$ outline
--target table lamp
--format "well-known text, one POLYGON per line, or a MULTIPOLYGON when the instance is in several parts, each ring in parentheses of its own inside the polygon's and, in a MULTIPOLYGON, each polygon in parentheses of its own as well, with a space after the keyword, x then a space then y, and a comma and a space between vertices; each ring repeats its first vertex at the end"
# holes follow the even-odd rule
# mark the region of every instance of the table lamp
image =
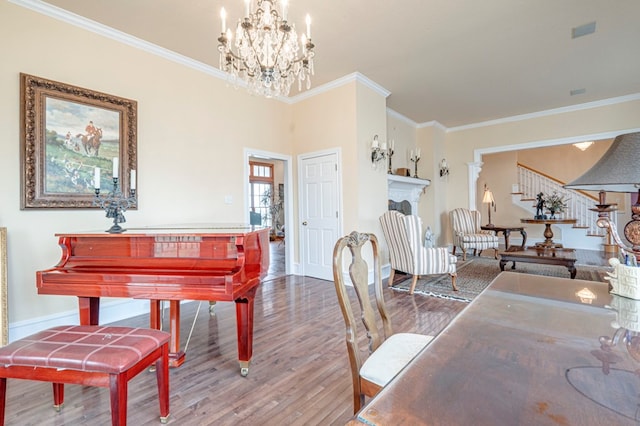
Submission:
POLYGON ((493 207, 495 212, 495 203, 494 198, 492 192, 488 189, 486 185, 485 184, 485 189, 483 198, 482 203, 487 204, 488 206, 488 222, 487 226, 495 226, 492 224, 491 217, 491 208, 493 207))
POLYGON ((599 191, 599 200, 594 211, 598 212, 597 225, 602 228, 606 228, 618 247, 622 250, 623 254, 630 253, 640 260, 640 201, 631 206, 632 220, 625 225, 624 232, 626 239, 630 242, 631 247, 624 243, 619 236, 615 227, 608 214, 616 209, 614 205, 606 203, 606 192, 631 192, 640 191, 640 131, 617 136, 608 150, 597 163, 581 176, 563 187, 570 189, 599 191))

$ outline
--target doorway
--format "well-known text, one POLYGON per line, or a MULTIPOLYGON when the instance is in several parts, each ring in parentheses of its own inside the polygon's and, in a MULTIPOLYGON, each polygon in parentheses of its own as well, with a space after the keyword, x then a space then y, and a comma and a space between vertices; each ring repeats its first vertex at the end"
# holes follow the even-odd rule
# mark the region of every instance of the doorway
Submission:
POLYGON ((267 280, 292 273, 293 255, 292 233, 288 230, 292 221, 292 164, 290 156, 276 153, 244 148, 245 188, 245 223, 256 223, 259 215, 261 225, 270 227, 274 238, 270 243, 270 266, 267 280), (250 167, 250 163, 258 163, 258 168, 254 171, 250 167), (253 182, 250 176, 263 174, 261 183, 259 175, 253 182), (278 205, 278 212, 273 208, 278 205), (271 172, 271 176, 264 175, 271 172))

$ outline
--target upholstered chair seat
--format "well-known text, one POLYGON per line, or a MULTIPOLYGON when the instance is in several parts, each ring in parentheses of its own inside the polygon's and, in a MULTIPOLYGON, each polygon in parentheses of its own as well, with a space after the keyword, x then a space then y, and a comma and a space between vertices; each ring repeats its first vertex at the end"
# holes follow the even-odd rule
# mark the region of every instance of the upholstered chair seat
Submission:
POLYGON ((381 387, 383 387, 393 379, 402 368, 412 360, 433 338, 432 336, 409 333, 398 333, 392 335, 382 343, 380 347, 367 358, 360 369, 360 376, 366 380, 381 387))

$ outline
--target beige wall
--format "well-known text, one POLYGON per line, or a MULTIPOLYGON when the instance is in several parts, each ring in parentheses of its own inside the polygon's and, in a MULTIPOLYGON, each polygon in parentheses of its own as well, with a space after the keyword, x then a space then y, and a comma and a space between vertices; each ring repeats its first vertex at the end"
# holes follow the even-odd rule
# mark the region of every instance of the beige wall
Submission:
MULTIPOLYGON (((343 187, 341 212, 345 230, 357 222, 357 188, 348 184, 357 178, 357 168, 351 167, 358 162, 356 143, 357 139, 356 112, 356 82, 341 86, 331 91, 304 100, 296 104, 293 110, 292 124, 295 156, 318 152, 334 151, 339 153, 341 164, 338 165, 342 171, 343 187)), ((294 211, 295 221, 291 228, 295 231, 299 222, 297 198, 298 190, 296 175, 298 175, 298 163, 294 160, 294 182, 295 190, 294 211)), ((299 249, 296 245, 295 258, 299 262, 299 249)))
POLYGON ((426 126, 418 129, 417 134, 416 146, 421 149, 421 158, 418 164, 418 176, 430 180, 431 184, 424 192, 420 199, 419 214, 423 220, 424 227, 430 226, 438 244, 443 246, 447 240, 448 230, 444 224, 446 224, 448 193, 451 189, 448 176, 440 177, 439 172, 439 165, 441 160, 446 157, 446 134, 444 128, 437 126, 426 126))
POLYGON ((395 152, 392 161, 392 167, 394 171, 398 168, 411 168, 411 163, 409 160, 409 151, 416 148, 417 129, 413 124, 399 118, 392 114, 387 114, 387 140, 395 140, 395 152))
MULTIPOLYGON (((522 217, 532 217, 535 212, 534 200, 527 203, 527 209, 522 209, 513 203, 511 193, 513 184, 517 184, 517 163, 522 164, 538 172, 556 179, 564 184, 571 181, 584 173, 600 159, 612 143, 612 139, 596 141, 588 150, 583 152, 570 144, 510 151, 494 154, 487 154, 482 156, 482 170, 479 176, 476 197, 478 201, 478 207, 481 212, 483 224, 488 222, 488 214, 487 205, 481 203, 485 183, 493 193, 497 211, 492 211, 492 223, 497 224, 519 224, 522 217)), ((618 203, 621 216, 626 212, 625 202, 628 197, 623 194, 609 193, 606 198, 609 202, 618 203)), ((529 237, 542 239, 544 229, 542 225, 537 226, 529 225, 527 229, 529 237)), ((597 197, 597 193, 591 192, 592 196, 597 197)))
POLYGON ((374 135, 378 135, 381 143, 388 142, 386 137, 387 129, 386 97, 362 84, 357 85, 357 113, 356 120, 358 129, 357 144, 358 155, 357 168, 357 173, 349 185, 357 188, 357 195, 355 208, 358 213, 354 223, 345 223, 345 234, 354 230, 362 232, 371 232, 381 236, 382 232, 379 222, 379 218, 388 208, 387 177, 387 161, 381 161, 377 169, 373 168, 371 162, 371 145, 374 135))
MULTIPOLYGON (((293 195, 297 195, 297 155, 323 151, 337 151, 341 159, 342 180, 341 209, 344 230, 377 231, 377 218, 387 207, 386 171, 371 169, 369 145, 374 133, 396 141, 395 167, 410 166, 405 152, 419 146, 422 152, 418 176, 431 179, 431 185, 422 196, 419 214, 438 236, 441 244, 448 241, 448 210, 469 204, 468 163, 474 161, 474 152, 604 132, 620 132, 639 127, 640 101, 485 126, 447 130, 437 125, 413 127, 385 112, 385 97, 360 82, 349 83, 290 105, 247 95, 243 89, 237 90, 213 76, 46 17, 6 2, 0 2, 0 56, 5 59, 0 70, 0 182, 0 226, 8 227, 9 277, 9 317, 10 325, 76 310, 75 298, 36 295, 35 271, 54 265, 61 258, 54 232, 99 229, 111 225, 102 212, 95 210, 20 210, 19 135, 19 73, 22 72, 127 98, 138 101, 138 160, 139 210, 126 212, 128 226, 183 222, 236 222, 247 214, 244 198, 243 150, 247 148, 289 155, 294 159, 293 195), (438 177, 438 162, 444 157, 449 162, 451 174, 445 178, 438 177), (225 204, 224 197, 232 196, 233 204, 225 204)), ((288 240, 297 245, 296 226, 288 228, 288 240)), ((293 213, 297 224, 297 204, 293 213)))
MULTIPOLYGON (((446 211, 458 207, 469 207, 469 176, 467 164, 476 160, 475 154, 479 153, 480 160, 483 160, 482 152, 497 152, 501 150, 515 150, 520 144, 523 148, 541 144, 550 145, 563 139, 607 133, 620 134, 640 128, 640 101, 630 101, 628 102, 602 106, 588 109, 542 116, 519 120, 508 120, 488 126, 453 129, 447 133, 446 144, 446 157, 450 164, 451 172, 449 180, 451 190, 447 191, 446 211)), ((444 210, 437 213, 443 214, 444 210)))
MULTIPOLYGON (((570 144, 566 144, 542 148, 528 149, 517 151, 517 161, 526 166, 547 175, 555 178, 563 183, 567 183, 581 175, 595 164, 609 148, 613 140, 609 139, 595 142, 587 150, 582 151, 570 144)), ((483 163, 487 157, 483 156, 483 163)))
POLYGON ((0 56, 4 58, 0 73, 0 170, 0 225, 8 227, 9 321, 13 323, 76 309, 76 299, 71 297, 36 295, 35 271, 53 266, 60 258, 61 253, 54 236, 56 232, 107 228, 111 224, 100 210, 20 210, 19 117, 19 73, 23 72, 49 79, 136 100, 138 104, 138 168, 139 210, 126 212, 127 225, 132 226, 182 222, 237 222, 246 215, 244 195, 243 148, 248 147, 287 154, 292 152, 291 107, 281 102, 247 95, 244 90, 236 90, 217 78, 5 2, 0 2, 0 56), (232 195, 233 204, 225 204, 223 198, 232 195))

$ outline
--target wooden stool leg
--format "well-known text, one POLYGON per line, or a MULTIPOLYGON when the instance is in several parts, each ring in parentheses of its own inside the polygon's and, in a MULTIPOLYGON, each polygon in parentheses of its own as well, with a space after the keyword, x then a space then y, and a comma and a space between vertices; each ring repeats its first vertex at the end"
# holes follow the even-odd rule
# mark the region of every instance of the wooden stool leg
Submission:
POLYGON ((59 412, 62 408, 64 401, 64 384, 62 383, 52 383, 53 387, 53 391, 54 403, 53 407, 55 411, 59 412))
POLYGON ((2 377, 1 379, 0 377, 0 425, 4 425, 5 410, 6 396, 6 378, 2 377))
POLYGON ((160 419, 161 423, 167 423, 170 412, 169 407, 169 379, 168 356, 168 346, 164 344, 161 357, 156 362, 156 371, 160 410, 160 419))
POLYGON ((124 373, 120 374, 114 374, 110 375, 110 397, 111 403, 112 425, 115 426, 126 426, 127 416, 127 397, 128 385, 126 377, 124 373))

